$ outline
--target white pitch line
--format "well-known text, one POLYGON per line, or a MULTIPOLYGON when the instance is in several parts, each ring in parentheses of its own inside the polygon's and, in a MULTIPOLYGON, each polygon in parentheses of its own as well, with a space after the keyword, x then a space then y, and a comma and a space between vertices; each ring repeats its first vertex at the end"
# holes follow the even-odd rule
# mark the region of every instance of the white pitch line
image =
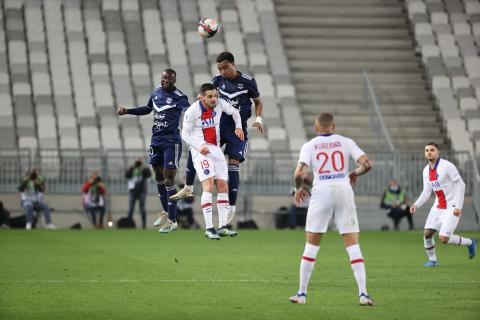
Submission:
MULTIPOLYGON (((195 282, 200 283, 275 283, 297 283, 297 280, 254 279, 165 279, 145 280, 129 279, 107 280, 97 280, 93 279, 81 280, 67 280, 52 279, 48 280, 14 280, 10 281, 6 280, 0 280, 0 283, 5 284, 26 284, 30 283, 34 284, 51 283, 90 283, 94 284, 99 283, 175 283, 173 282, 182 283, 191 283, 195 282)), ((414 283, 429 284, 480 284, 480 281, 472 280, 474 281, 468 281, 452 280, 448 281, 442 280, 415 280, 414 283)), ((349 283, 352 281, 338 281, 333 280, 329 281, 312 281, 309 283, 324 284, 334 284, 349 283)), ((400 281, 389 281, 388 284, 409 284, 408 282, 400 281)), ((374 280, 370 280, 370 283, 379 282, 374 280)))

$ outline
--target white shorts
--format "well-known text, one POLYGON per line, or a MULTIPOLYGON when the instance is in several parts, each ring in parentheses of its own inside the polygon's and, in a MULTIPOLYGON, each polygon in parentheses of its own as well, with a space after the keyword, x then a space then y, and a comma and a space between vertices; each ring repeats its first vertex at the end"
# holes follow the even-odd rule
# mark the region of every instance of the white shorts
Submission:
POLYGON ((224 155, 220 147, 210 144, 206 144, 210 152, 206 155, 203 155, 195 149, 191 148, 192 158, 193 164, 200 182, 212 177, 215 179, 228 180, 228 169, 226 160, 224 155))
POLYGON ((439 230, 439 234, 442 236, 451 237, 457 226, 459 222, 460 217, 456 217, 453 213, 454 209, 455 208, 439 209, 435 207, 432 207, 427 218, 425 225, 425 229, 430 229, 439 230))
POLYGON ((333 214, 334 223, 340 234, 353 233, 358 233, 359 229, 353 190, 350 186, 336 185, 320 186, 314 190, 311 197, 307 214, 306 225, 305 231, 315 233, 326 233, 330 220, 333 214))

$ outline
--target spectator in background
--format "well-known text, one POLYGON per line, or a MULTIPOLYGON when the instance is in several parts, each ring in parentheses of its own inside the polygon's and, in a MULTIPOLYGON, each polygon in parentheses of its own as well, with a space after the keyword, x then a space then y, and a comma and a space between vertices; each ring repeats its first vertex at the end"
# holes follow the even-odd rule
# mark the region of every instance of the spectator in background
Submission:
POLYGON ((148 167, 143 164, 143 158, 139 157, 135 162, 133 166, 128 169, 125 175, 128 180, 129 197, 129 201, 128 218, 133 220, 133 215, 136 201, 138 200, 142 221, 142 228, 145 229, 146 227, 146 214, 145 205, 147 190, 147 181, 150 176, 151 178, 151 172, 148 167))
POLYGON ((3 202, 0 201, 0 228, 9 228, 10 212, 6 209, 4 207, 3 202))
POLYGON ((389 183, 382 196, 380 207, 384 209, 388 209, 389 211, 387 215, 389 217, 393 220, 395 230, 399 230, 399 224, 403 217, 407 217, 410 231, 414 229, 412 216, 409 211, 409 207, 407 203, 407 199, 404 191, 396 180, 392 179, 389 183))
POLYGON ((34 211, 41 211, 43 212, 47 230, 48 229, 55 229, 55 227, 52 223, 50 209, 48 205, 44 200, 45 184, 44 178, 36 172, 36 169, 33 169, 27 173, 24 179, 18 189, 21 194, 21 205, 25 212, 26 218, 26 230, 31 230, 35 220, 34 211))
POLYGON ((103 228, 103 221, 106 209, 105 205, 105 201, 106 189, 100 177, 98 172, 93 172, 88 180, 84 183, 82 187, 83 197, 83 204, 86 211, 90 215, 92 224, 94 227, 99 229, 103 228), (97 213, 98 215, 98 221, 97 218, 97 213))

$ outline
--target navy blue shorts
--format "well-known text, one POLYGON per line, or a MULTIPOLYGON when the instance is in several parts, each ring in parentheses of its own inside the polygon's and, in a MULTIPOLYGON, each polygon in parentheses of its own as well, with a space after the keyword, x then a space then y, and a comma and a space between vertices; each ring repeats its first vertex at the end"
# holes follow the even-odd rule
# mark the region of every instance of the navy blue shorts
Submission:
POLYGON ((150 147, 150 158, 149 162, 151 165, 160 166, 164 168, 175 169, 179 168, 179 161, 181 156, 182 150, 182 143, 177 143, 177 144, 165 146, 157 147, 150 147))
POLYGON ((246 128, 243 127, 245 140, 242 141, 239 137, 235 135, 235 128, 227 127, 226 126, 223 130, 221 126, 221 144, 222 148, 225 144, 224 154, 228 155, 229 159, 234 159, 240 162, 244 161, 246 157, 248 149, 248 145, 247 134, 246 128))

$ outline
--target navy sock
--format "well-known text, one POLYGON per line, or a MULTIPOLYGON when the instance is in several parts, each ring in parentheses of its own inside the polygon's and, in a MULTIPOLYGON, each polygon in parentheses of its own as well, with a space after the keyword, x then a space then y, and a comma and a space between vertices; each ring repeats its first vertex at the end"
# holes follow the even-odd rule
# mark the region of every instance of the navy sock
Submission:
POLYGON ((174 195, 177 191, 175 185, 171 185, 173 186, 166 186, 166 190, 168 195, 168 214, 169 218, 172 222, 176 222, 176 221, 177 201, 171 200, 170 201, 170 196, 174 195))
POLYGON ((162 182, 157 182, 157 188, 161 203, 164 211, 168 211, 168 196, 164 181, 160 181, 162 182))
POLYGON ((194 185, 196 173, 193 163, 191 152, 189 152, 189 156, 187 161, 186 172, 186 185, 194 185))
POLYGON ((239 170, 239 165, 235 164, 229 164, 228 166, 228 170, 229 182, 228 180, 229 188, 229 204, 232 206, 236 206, 238 188, 240 183, 239 170))

